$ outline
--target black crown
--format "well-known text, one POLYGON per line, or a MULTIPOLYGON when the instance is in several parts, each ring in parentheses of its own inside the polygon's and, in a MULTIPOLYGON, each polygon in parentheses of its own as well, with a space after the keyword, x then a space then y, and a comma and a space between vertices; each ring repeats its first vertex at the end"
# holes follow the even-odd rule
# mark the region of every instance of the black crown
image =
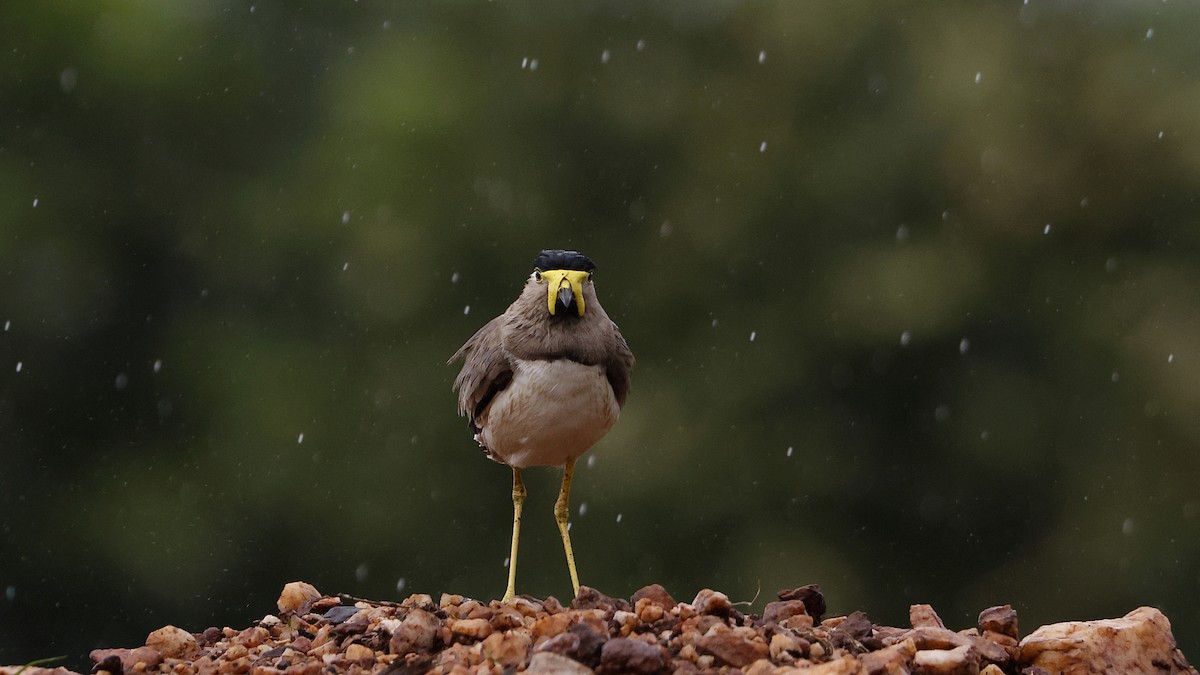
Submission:
POLYGON ((535 270, 543 271, 550 270, 572 270, 590 272, 594 271, 595 265, 590 259, 577 251, 569 250, 554 250, 548 249, 540 252, 534 261, 533 266, 535 270))

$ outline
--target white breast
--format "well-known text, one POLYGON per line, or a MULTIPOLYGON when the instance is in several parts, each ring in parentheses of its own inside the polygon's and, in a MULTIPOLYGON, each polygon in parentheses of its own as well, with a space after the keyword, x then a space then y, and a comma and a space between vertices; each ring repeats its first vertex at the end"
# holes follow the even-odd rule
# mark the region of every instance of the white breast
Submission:
POLYGON ((570 361, 517 361, 511 384, 496 396, 478 421, 480 430, 477 438, 493 459, 518 468, 562 465, 586 452, 614 425, 619 415, 619 406, 602 367, 584 365, 570 361))

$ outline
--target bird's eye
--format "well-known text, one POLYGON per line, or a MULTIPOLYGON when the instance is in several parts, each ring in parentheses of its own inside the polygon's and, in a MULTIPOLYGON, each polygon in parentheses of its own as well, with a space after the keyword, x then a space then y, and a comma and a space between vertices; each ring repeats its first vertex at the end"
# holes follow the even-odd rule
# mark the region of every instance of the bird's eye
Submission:
POLYGON ((541 271, 539 270, 535 270, 534 272, 534 276, 537 281, 542 281, 543 277, 541 271))

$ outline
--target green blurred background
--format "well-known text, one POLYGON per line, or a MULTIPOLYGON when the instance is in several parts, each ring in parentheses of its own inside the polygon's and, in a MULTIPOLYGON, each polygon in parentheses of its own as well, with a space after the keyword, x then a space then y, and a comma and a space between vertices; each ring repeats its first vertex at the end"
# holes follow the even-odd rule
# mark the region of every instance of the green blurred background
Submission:
MULTIPOLYGON (((509 471, 484 459, 455 410, 449 354, 515 297, 539 248, 577 247, 598 262, 597 290, 639 359, 623 420, 580 467, 574 494, 574 537, 583 582, 616 596, 659 581, 683 601, 709 586, 761 607, 780 588, 819 582, 835 614, 863 609, 877 622, 905 623, 908 603, 931 602, 951 627, 969 627, 984 606, 1013 603, 1026 632, 1044 622, 1119 616, 1145 603, 1165 610, 1186 653, 1200 659, 1200 521, 1200 6, 1180 2, 870 3, 164 2, 6 2, 0 14, 0 664, 64 654, 81 670, 93 646, 136 646, 157 626, 244 626, 270 612, 285 581, 383 599, 449 591, 486 599, 502 594, 511 515, 509 471)), ((532 470, 518 591, 565 598, 570 587, 551 513, 558 475, 532 470)))

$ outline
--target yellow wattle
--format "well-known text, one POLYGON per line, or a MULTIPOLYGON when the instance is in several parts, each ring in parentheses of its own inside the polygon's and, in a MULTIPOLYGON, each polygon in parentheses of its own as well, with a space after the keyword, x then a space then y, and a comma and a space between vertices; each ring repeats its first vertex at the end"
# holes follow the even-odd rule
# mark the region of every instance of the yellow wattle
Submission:
POLYGON ((589 277, 589 272, 576 270, 549 270, 541 272, 542 279, 546 281, 548 286, 548 310, 551 315, 555 315, 558 294, 564 284, 568 284, 573 294, 579 315, 583 317, 585 309, 582 284, 589 277))

